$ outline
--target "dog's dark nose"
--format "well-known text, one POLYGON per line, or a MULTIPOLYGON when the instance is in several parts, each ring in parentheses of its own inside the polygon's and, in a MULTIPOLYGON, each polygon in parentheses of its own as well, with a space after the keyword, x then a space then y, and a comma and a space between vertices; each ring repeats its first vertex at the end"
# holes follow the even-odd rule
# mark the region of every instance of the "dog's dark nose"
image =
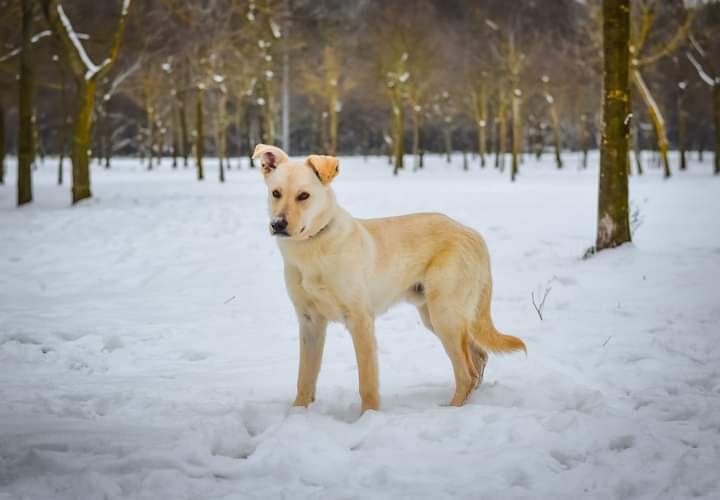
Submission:
POLYGON ((287 226, 288 224, 286 219, 284 218, 276 218, 271 221, 271 227, 274 233, 286 233, 287 226))

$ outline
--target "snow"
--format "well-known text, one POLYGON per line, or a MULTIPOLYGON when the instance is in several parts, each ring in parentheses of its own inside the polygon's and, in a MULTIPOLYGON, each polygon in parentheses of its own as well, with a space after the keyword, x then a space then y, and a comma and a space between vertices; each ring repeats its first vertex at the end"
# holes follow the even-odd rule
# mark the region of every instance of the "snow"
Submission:
POLYGON ((55 160, 46 159, 34 174, 35 202, 20 209, 14 208, 14 160, 0 192, 0 479, 0 499, 176 498, 501 498, 505 499, 716 498, 720 495, 720 305, 716 295, 720 277, 719 178, 712 176, 712 154, 665 182, 659 168, 631 178, 631 197, 645 219, 632 244, 580 260, 595 238, 597 169, 579 170, 580 155, 568 155, 560 172, 549 154, 539 163, 527 156, 517 183, 490 167, 463 172, 461 154, 448 166, 441 157, 427 155, 425 170, 392 176, 386 158, 342 158, 342 173, 334 182, 340 203, 360 218, 420 211, 442 211, 484 233, 491 253, 495 287, 493 313, 498 328, 526 340, 529 355, 491 356, 483 384, 462 408, 443 407, 453 392, 452 369, 436 337, 424 330, 413 308, 401 305, 377 320, 383 409, 360 416, 354 355, 349 335, 337 324, 330 327, 316 402, 308 409, 288 409, 294 397, 297 356, 296 321, 284 289, 281 257, 267 230, 266 193, 259 172, 233 162, 224 186, 217 182, 217 162, 207 160, 205 181, 197 182, 193 169, 146 169, 135 160, 116 160, 111 171, 93 166, 93 199, 71 208, 68 186, 55 186, 55 160), (541 321, 531 303, 550 287, 541 321))
POLYGON ((101 68, 101 66, 97 66, 92 62, 74 30, 70 21, 60 3, 57 4, 57 10, 58 14, 67 34, 86 69, 85 80, 91 80, 101 68))

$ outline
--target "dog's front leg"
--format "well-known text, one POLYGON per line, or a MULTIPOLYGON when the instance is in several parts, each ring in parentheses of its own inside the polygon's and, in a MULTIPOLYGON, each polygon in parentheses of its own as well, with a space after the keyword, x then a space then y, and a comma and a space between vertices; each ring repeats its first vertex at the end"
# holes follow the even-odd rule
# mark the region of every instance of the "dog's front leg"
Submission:
POLYGON ((378 410, 380 402, 379 393, 377 352, 374 331, 374 318, 369 314, 360 314, 354 313, 347 320, 347 326, 352 336, 358 366, 359 388, 362 404, 362 413, 369 409, 378 410))
POLYGON ((300 349, 299 365, 297 387, 297 395, 293 405, 306 407, 315 400, 316 384, 321 364, 326 334, 327 323, 326 319, 316 314, 304 312, 298 314, 300 329, 299 333, 300 349))

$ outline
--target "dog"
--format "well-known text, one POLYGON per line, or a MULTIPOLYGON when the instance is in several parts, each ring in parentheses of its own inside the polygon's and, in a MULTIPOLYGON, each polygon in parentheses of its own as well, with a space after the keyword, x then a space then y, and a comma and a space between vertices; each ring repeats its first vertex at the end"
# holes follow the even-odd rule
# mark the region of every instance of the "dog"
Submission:
POLYGON ((488 249, 480 234, 442 214, 424 213, 373 219, 355 219, 337 203, 331 184, 339 172, 339 159, 330 156, 310 155, 304 160, 291 160, 285 152, 274 146, 258 143, 252 157, 260 160, 262 173, 268 190, 270 231, 275 237, 283 258, 286 287, 298 318, 300 347, 297 392, 293 405, 306 407, 315 400, 316 384, 322 358, 327 324, 331 321, 343 323, 351 334, 357 360, 361 411, 379 410, 380 402, 374 318, 402 300, 415 305, 424 325, 439 338, 453 366, 456 390, 448 405, 461 406, 482 380, 489 352, 501 353, 527 349, 522 339, 497 332, 490 315, 492 285, 488 249))

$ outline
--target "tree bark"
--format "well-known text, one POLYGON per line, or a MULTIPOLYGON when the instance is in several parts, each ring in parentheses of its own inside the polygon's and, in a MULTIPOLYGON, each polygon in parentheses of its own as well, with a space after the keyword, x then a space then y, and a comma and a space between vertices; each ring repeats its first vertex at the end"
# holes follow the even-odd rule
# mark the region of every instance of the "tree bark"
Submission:
POLYGON ((478 94, 478 102, 476 103, 477 113, 476 118, 478 138, 478 151, 480 159, 480 163, 481 167, 485 167, 486 163, 485 157, 486 155, 486 141, 487 119, 487 93, 485 84, 483 83, 480 88, 478 94))
POLYGON ((31 169, 34 157, 33 130, 33 77, 32 50, 33 8, 34 4, 33 0, 22 0, 21 4, 22 12, 22 45, 19 64, 19 102, 18 155, 17 206, 32 202, 32 174, 31 169))
POLYGON ((74 123, 72 153, 72 202, 77 203, 83 199, 91 197, 89 164, 90 160, 90 145, 93 120, 92 114, 94 109, 96 90, 96 79, 91 79, 82 84, 78 83, 76 107, 74 118, 74 123))
POLYGON ((391 89, 392 120, 392 126, 393 132, 392 134, 394 166, 394 175, 397 175, 399 170, 404 168, 404 113, 402 99, 397 89, 391 89))
POLYGON ((589 146, 589 136, 587 122, 587 115, 582 113, 581 118, 581 128, 580 133, 581 137, 582 161, 582 168, 585 169, 587 168, 587 162, 589 146))
POLYGON ((226 92, 222 92, 218 98, 218 110, 217 145, 217 152, 219 164, 219 180, 221 183, 225 182, 225 169, 224 158, 226 157, 227 147, 227 96, 226 92))
POLYGON ((628 168, 629 84, 629 57, 630 11, 629 0, 603 0, 603 38, 604 68, 603 113, 603 134, 601 150, 596 248, 598 251, 615 247, 631 240, 628 200, 628 168))
POLYGON ((203 107, 204 93, 203 89, 198 89, 197 93, 196 108, 196 160, 197 176, 198 180, 203 180, 204 178, 203 158, 204 154, 204 141, 203 118, 203 107))
POLYGON ((631 123, 632 129, 632 142, 634 153, 636 168, 638 175, 643 175, 642 158, 642 153, 640 145, 639 136, 639 129, 637 120, 633 118, 631 123))

